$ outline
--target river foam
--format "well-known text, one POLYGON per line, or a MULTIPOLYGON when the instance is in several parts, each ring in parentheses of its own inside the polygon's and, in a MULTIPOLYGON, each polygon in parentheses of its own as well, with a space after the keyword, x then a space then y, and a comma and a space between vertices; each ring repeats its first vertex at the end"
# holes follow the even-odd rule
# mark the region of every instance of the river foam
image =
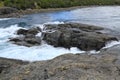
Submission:
POLYGON ((9 20, 13 18, 11 18, 0 18, 0 21, 9 20))
MULTIPOLYGON (((73 46, 70 50, 68 49, 62 48, 60 47, 56 48, 43 42, 42 45, 38 46, 30 47, 30 48, 28 47, 15 45, 9 42, 8 41, 10 37, 16 37, 17 35, 15 34, 18 29, 22 28, 23 27, 19 27, 16 23, 16 25, 11 25, 10 27, 4 28, 0 28, 0 57, 4 57, 9 58, 18 59, 30 61, 45 60, 51 59, 59 55, 66 53, 84 53, 84 51, 82 51, 74 47, 73 46)), ((35 25, 41 27, 39 28, 44 28, 44 25, 38 24, 35 25)), ((63 25, 63 22, 54 22, 54 24, 62 23, 63 25)), ((40 36, 40 32, 39 34, 36 36, 40 36)), ((47 23, 45 24, 49 24, 51 23, 47 23)))
MULTIPOLYGON (((46 60, 51 59, 57 56, 67 53, 75 53, 73 54, 80 53, 85 53, 85 51, 82 51, 75 47, 69 48, 71 49, 67 49, 60 47, 58 47, 56 48, 52 46, 47 44, 46 44, 43 40, 42 45, 38 46, 30 47, 21 46, 15 45, 9 42, 8 41, 8 40, 10 37, 14 37, 18 36, 14 33, 19 29, 23 27, 19 27, 16 23, 16 25, 11 25, 10 27, 4 28, 0 28, 0 57, 10 58, 24 60, 31 61, 46 60)), ((103 48, 108 48, 113 46, 117 44, 120 44, 120 40, 119 42, 111 42, 110 44, 106 44, 106 47, 103 48)), ((48 23, 44 23, 47 24, 65 24, 62 22, 54 22, 50 23, 50 22, 48 23)), ((37 26, 43 29, 44 28, 44 24, 37 24, 34 26, 37 26)), ((99 51, 97 52, 94 50, 89 52, 92 54, 99 53, 99 51)), ((41 33, 40 33, 36 36, 41 36, 41 33)))
POLYGON ((104 49, 112 47, 116 45, 120 45, 120 41, 113 41, 106 43, 106 46, 102 48, 104 49))

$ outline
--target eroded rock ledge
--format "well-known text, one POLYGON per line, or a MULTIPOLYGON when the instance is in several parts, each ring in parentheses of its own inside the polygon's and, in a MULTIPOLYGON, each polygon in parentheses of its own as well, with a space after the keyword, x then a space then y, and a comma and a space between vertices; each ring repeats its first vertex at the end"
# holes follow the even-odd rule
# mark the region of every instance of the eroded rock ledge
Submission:
POLYGON ((90 55, 86 54, 65 54, 57 57, 51 60, 46 61, 42 61, 32 62, 30 63, 17 60, 6 59, 0 58, 0 71, 1 69, 0 76, 0 80, 119 80, 120 78, 120 53, 119 55, 120 50, 116 48, 111 48, 107 50, 103 50, 100 54, 94 54, 90 55), (114 49, 114 52, 112 52, 110 51, 114 49), (2 65, 3 63, 4 65, 2 65), (4 67, 5 66, 5 69, 4 67))
POLYGON ((25 46, 31 47, 32 46, 40 45, 42 40, 46 41, 49 44, 54 46, 55 47, 63 47, 67 48, 76 47, 82 50, 88 51, 91 50, 99 50, 103 47, 105 46, 105 45, 108 41, 117 40, 117 38, 113 36, 106 34, 105 34, 100 31, 105 29, 97 26, 83 24, 77 23, 66 23, 64 24, 49 24, 45 25, 44 29, 42 31, 39 27, 28 29, 29 30, 24 29, 20 29, 16 32, 18 36, 19 35, 23 35, 15 38, 10 38, 10 41, 14 43, 15 44, 25 46), (42 36, 35 36, 39 33, 41 33, 42 36))

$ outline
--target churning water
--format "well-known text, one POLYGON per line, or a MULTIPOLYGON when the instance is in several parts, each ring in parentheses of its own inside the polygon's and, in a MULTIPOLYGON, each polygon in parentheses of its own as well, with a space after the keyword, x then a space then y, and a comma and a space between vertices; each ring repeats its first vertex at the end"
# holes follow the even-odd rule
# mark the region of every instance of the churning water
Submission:
MULTIPOLYGON (((82 51, 74 47, 69 50, 64 48, 58 47, 60 48, 56 48, 50 45, 43 43, 42 45, 38 46, 30 47, 30 48, 22 46, 18 46, 10 43, 8 40, 11 37, 15 37, 15 31, 21 28, 28 28, 36 26, 38 26, 41 28, 45 27, 44 26, 44 24, 58 24, 66 22, 73 22, 84 23, 101 26, 111 29, 117 33, 120 34, 120 26, 119 28, 120 22, 120 6, 105 6, 103 7, 95 7, 76 9, 72 10, 68 10, 49 12, 45 12, 37 14, 27 15, 22 16, 24 17, 18 18, 1 18, 0 21, 0 57, 4 57, 18 59, 26 60, 30 61, 43 60, 51 59, 59 55, 66 53, 82 53, 85 51, 82 51)), ((110 44, 106 44, 108 45, 104 48, 110 47, 117 44, 120 44, 120 42, 113 42, 110 44)), ((94 51, 91 51, 91 53, 94 53, 94 51)))

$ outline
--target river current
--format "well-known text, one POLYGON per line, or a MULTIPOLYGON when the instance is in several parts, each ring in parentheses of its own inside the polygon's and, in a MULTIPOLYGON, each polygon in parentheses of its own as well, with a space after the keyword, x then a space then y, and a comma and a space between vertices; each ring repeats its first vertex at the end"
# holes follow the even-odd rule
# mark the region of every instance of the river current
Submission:
MULTIPOLYGON (((100 26, 110 29, 115 32, 115 33, 120 34, 120 6, 104 6, 102 7, 92 7, 69 10, 58 11, 50 12, 45 12, 34 14, 29 15, 25 15, 20 18, 0 18, 0 57, 2 57, 18 59, 31 61, 44 60, 51 59, 59 55, 67 53, 82 53, 85 51, 82 51, 74 47, 69 50, 64 48, 58 47, 60 48, 56 48, 47 44, 43 44, 39 46, 30 47, 30 48, 22 46, 19 46, 12 44, 7 40, 11 37, 17 36, 15 35, 15 31, 21 28, 28 28, 36 26, 43 27, 44 27, 44 24, 58 24, 66 22, 73 22, 89 24, 100 26)), ((113 42, 110 44, 106 46, 110 47, 114 44, 120 44, 120 42, 113 42)), ((91 53, 94 53, 96 51, 91 51, 91 53)))

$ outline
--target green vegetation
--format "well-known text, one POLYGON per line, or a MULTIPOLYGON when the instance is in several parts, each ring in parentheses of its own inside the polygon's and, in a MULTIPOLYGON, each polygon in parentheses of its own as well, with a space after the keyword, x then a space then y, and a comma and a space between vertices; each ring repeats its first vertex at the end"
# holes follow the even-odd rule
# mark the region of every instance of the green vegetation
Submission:
POLYGON ((4 2, 2 1, 0 1, 0 7, 4 7, 4 2))
POLYGON ((0 2, 0 6, 4 6, 4 5, 9 7, 13 7, 19 9, 27 9, 31 8, 29 9, 44 8, 61 8, 62 6, 62 8, 66 7, 79 6, 84 6, 88 5, 86 6, 93 5, 120 5, 120 0, 1 0, 0 2))

